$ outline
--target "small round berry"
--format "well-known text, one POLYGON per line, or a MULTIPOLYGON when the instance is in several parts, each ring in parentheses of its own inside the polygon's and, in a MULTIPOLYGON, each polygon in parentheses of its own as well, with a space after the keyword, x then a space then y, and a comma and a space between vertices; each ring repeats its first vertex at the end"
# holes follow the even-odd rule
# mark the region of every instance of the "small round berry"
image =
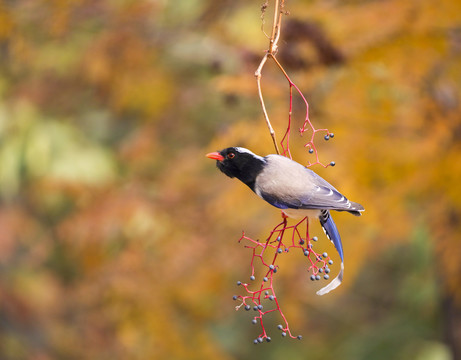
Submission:
POLYGON ((250 305, 245 305, 245 310, 248 311, 252 308, 251 307, 250 305))
POLYGON ((269 342, 271 342, 271 338, 270 337, 266 337, 266 341, 269 342))
POLYGON ((278 248, 277 251, 279 254, 283 252, 284 251, 280 248, 278 248))
POLYGON ((335 162, 333 161, 331 161, 330 164, 330 166, 335 166, 335 162))
POLYGON ((324 277, 325 280, 328 280, 329 279, 329 275, 325 274, 324 277))
POLYGON ((298 335, 297 338, 299 340, 303 339, 302 338, 302 335, 298 335))
POLYGON ((304 239, 300 239, 299 242, 300 245, 303 245, 305 243, 304 239))
POLYGON ((315 236, 311 239, 314 241, 318 241, 318 237, 316 236, 315 236))
POLYGON ((315 276, 316 280, 320 280, 321 276, 320 278, 320 275, 317 275, 315 276))
POLYGON ((263 279, 264 282, 267 282, 268 280, 267 276, 266 278, 265 276, 263 279))
POLYGON ((272 295, 270 295, 269 298, 269 300, 273 301, 275 297, 272 295))
POLYGON ((334 136, 334 133, 331 133, 329 134, 330 138, 334 138, 335 134, 334 136))
POLYGON ((310 152, 312 154, 314 151, 311 147, 309 150, 309 154, 310 152))
POLYGON ((289 252, 289 248, 285 248, 285 252, 289 252))
POLYGON ((328 264, 332 265, 333 264, 333 260, 329 260, 328 263, 328 264))
POLYGON ((257 320, 255 319, 254 318, 251 322, 253 323, 251 324, 257 324, 257 320))
POLYGON ((311 275, 310 278, 312 281, 315 281, 315 275, 311 275))
POLYGON ((330 138, 330 136, 329 135, 325 135, 324 138, 327 142, 330 138))
POLYGON ((282 332, 281 336, 282 335, 284 337, 286 337, 287 333, 286 335, 286 332, 282 332))
POLYGON ((258 340, 256 338, 253 342, 254 344, 258 344, 258 340))
POLYGON ((281 236, 278 236, 276 240, 276 241, 280 242, 281 240, 281 236))
POLYGON ((277 327, 278 330, 283 330, 283 327, 280 323, 277 327))
POLYGON ((250 280, 254 281, 255 280, 255 276, 251 275, 253 276, 250 276, 250 280))
POLYGON ((269 295, 269 291, 265 291, 265 295, 268 296, 269 295))
POLYGON ((258 310, 262 310, 263 308, 263 304, 262 306, 261 304, 257 306, 258 310))
POLYGON ((241 285, 241 281, 237 281, 237 284, 238 286, 241 285))
POLYGON ((319 273, 323 273, 323 268, 319 268, 318 272, 319 270, 319 273))
POLYGON ((258 311, 258 306, 255 305, 253 308, 254 311, 258 311))
POLYGON ((272 264, 268 267, 272 270, 274 270, 274 268, 275 268, 273 264, 272 264))
POLYGON ((263 338, 261 337, 260 337, 256 340, 260 343, 264 342, 263 341, 263 338))
POLYGON ((237 300, 238 298, 237 294, 236 296, 235 294, 233 297, 233 300, 237 300))
POLYGON ((321 255, 325 258, 328 256, 327 252, 325 252, 321 255))
POLYGON ((275 273, 279 270, 276 268, 275 268, 273 269, 273 273, 275 273))
POLYGON ((327 275, 330 271, 330 269, 329 268, 325 268, 325 272, 327 275))

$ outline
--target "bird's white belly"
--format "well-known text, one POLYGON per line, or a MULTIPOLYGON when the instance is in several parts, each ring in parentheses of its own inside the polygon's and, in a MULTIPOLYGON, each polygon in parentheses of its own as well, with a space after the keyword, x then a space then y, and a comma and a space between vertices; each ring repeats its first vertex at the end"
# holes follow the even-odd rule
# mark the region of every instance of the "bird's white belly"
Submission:
POLYGON ((283 211, 288 217, 293 218, 302 218, 308 216, 306 217, 313 218, 318 218, 320 215, 321 211, 317 209, 283 209, 283 211))

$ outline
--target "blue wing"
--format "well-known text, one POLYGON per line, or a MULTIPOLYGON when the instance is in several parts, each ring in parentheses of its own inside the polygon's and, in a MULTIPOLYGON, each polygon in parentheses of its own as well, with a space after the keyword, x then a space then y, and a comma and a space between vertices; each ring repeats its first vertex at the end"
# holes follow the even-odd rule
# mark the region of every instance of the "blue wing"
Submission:
POLYGON ((363 209, 362 205, 349 201, 346 197, 339 193, 336 189, 323 186, 315 185, 302 193, 292 194, 287 191, 276 193, 278 194, 261 191, 258 194, 266 201, 277 208, 284 209, 290 208, 293 209, 322 209, 342 211, 348 211, 358 216, 363 209))
POLYGON ((350 201, 325 180, 314 172, 295 162, 285 157, 277 155, 270 155, 265 158, 266 164, 261 172, 256 178, 253 190, 261 197, 272 205, 279 208, 284 209, 290 208, 295 209, 322 209, 342 211, 349 211, 358 216, 363 209, 361 205, 350 201))

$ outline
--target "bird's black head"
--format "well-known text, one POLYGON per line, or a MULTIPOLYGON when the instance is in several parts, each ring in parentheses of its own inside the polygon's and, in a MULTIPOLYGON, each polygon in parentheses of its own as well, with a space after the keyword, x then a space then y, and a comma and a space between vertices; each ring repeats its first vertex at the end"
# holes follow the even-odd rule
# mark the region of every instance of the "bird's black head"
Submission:
POLYGON ((235 177, 243 182, 253 189, 254 183, 257 176, 263 168, 265 162, 264 158, 261 157, 244 148, 238 147, 230 147, 220 151, 207 154, 207 157, 217 160, 217 166, 223 173, 232 178, 235 177))

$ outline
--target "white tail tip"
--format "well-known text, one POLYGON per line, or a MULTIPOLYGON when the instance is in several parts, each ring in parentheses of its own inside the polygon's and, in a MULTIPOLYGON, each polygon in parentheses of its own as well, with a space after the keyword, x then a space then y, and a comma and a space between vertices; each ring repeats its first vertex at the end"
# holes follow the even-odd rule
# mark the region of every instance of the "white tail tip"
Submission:
POLYGON ((329 284, 318 291, 315 293, 320 296, 328 293, 338 287, 341 283, 343 278, 344 270, 344 265, 342 261, 341 264, 341 268, 339 273, 336 278, 333 279, 329 284))

